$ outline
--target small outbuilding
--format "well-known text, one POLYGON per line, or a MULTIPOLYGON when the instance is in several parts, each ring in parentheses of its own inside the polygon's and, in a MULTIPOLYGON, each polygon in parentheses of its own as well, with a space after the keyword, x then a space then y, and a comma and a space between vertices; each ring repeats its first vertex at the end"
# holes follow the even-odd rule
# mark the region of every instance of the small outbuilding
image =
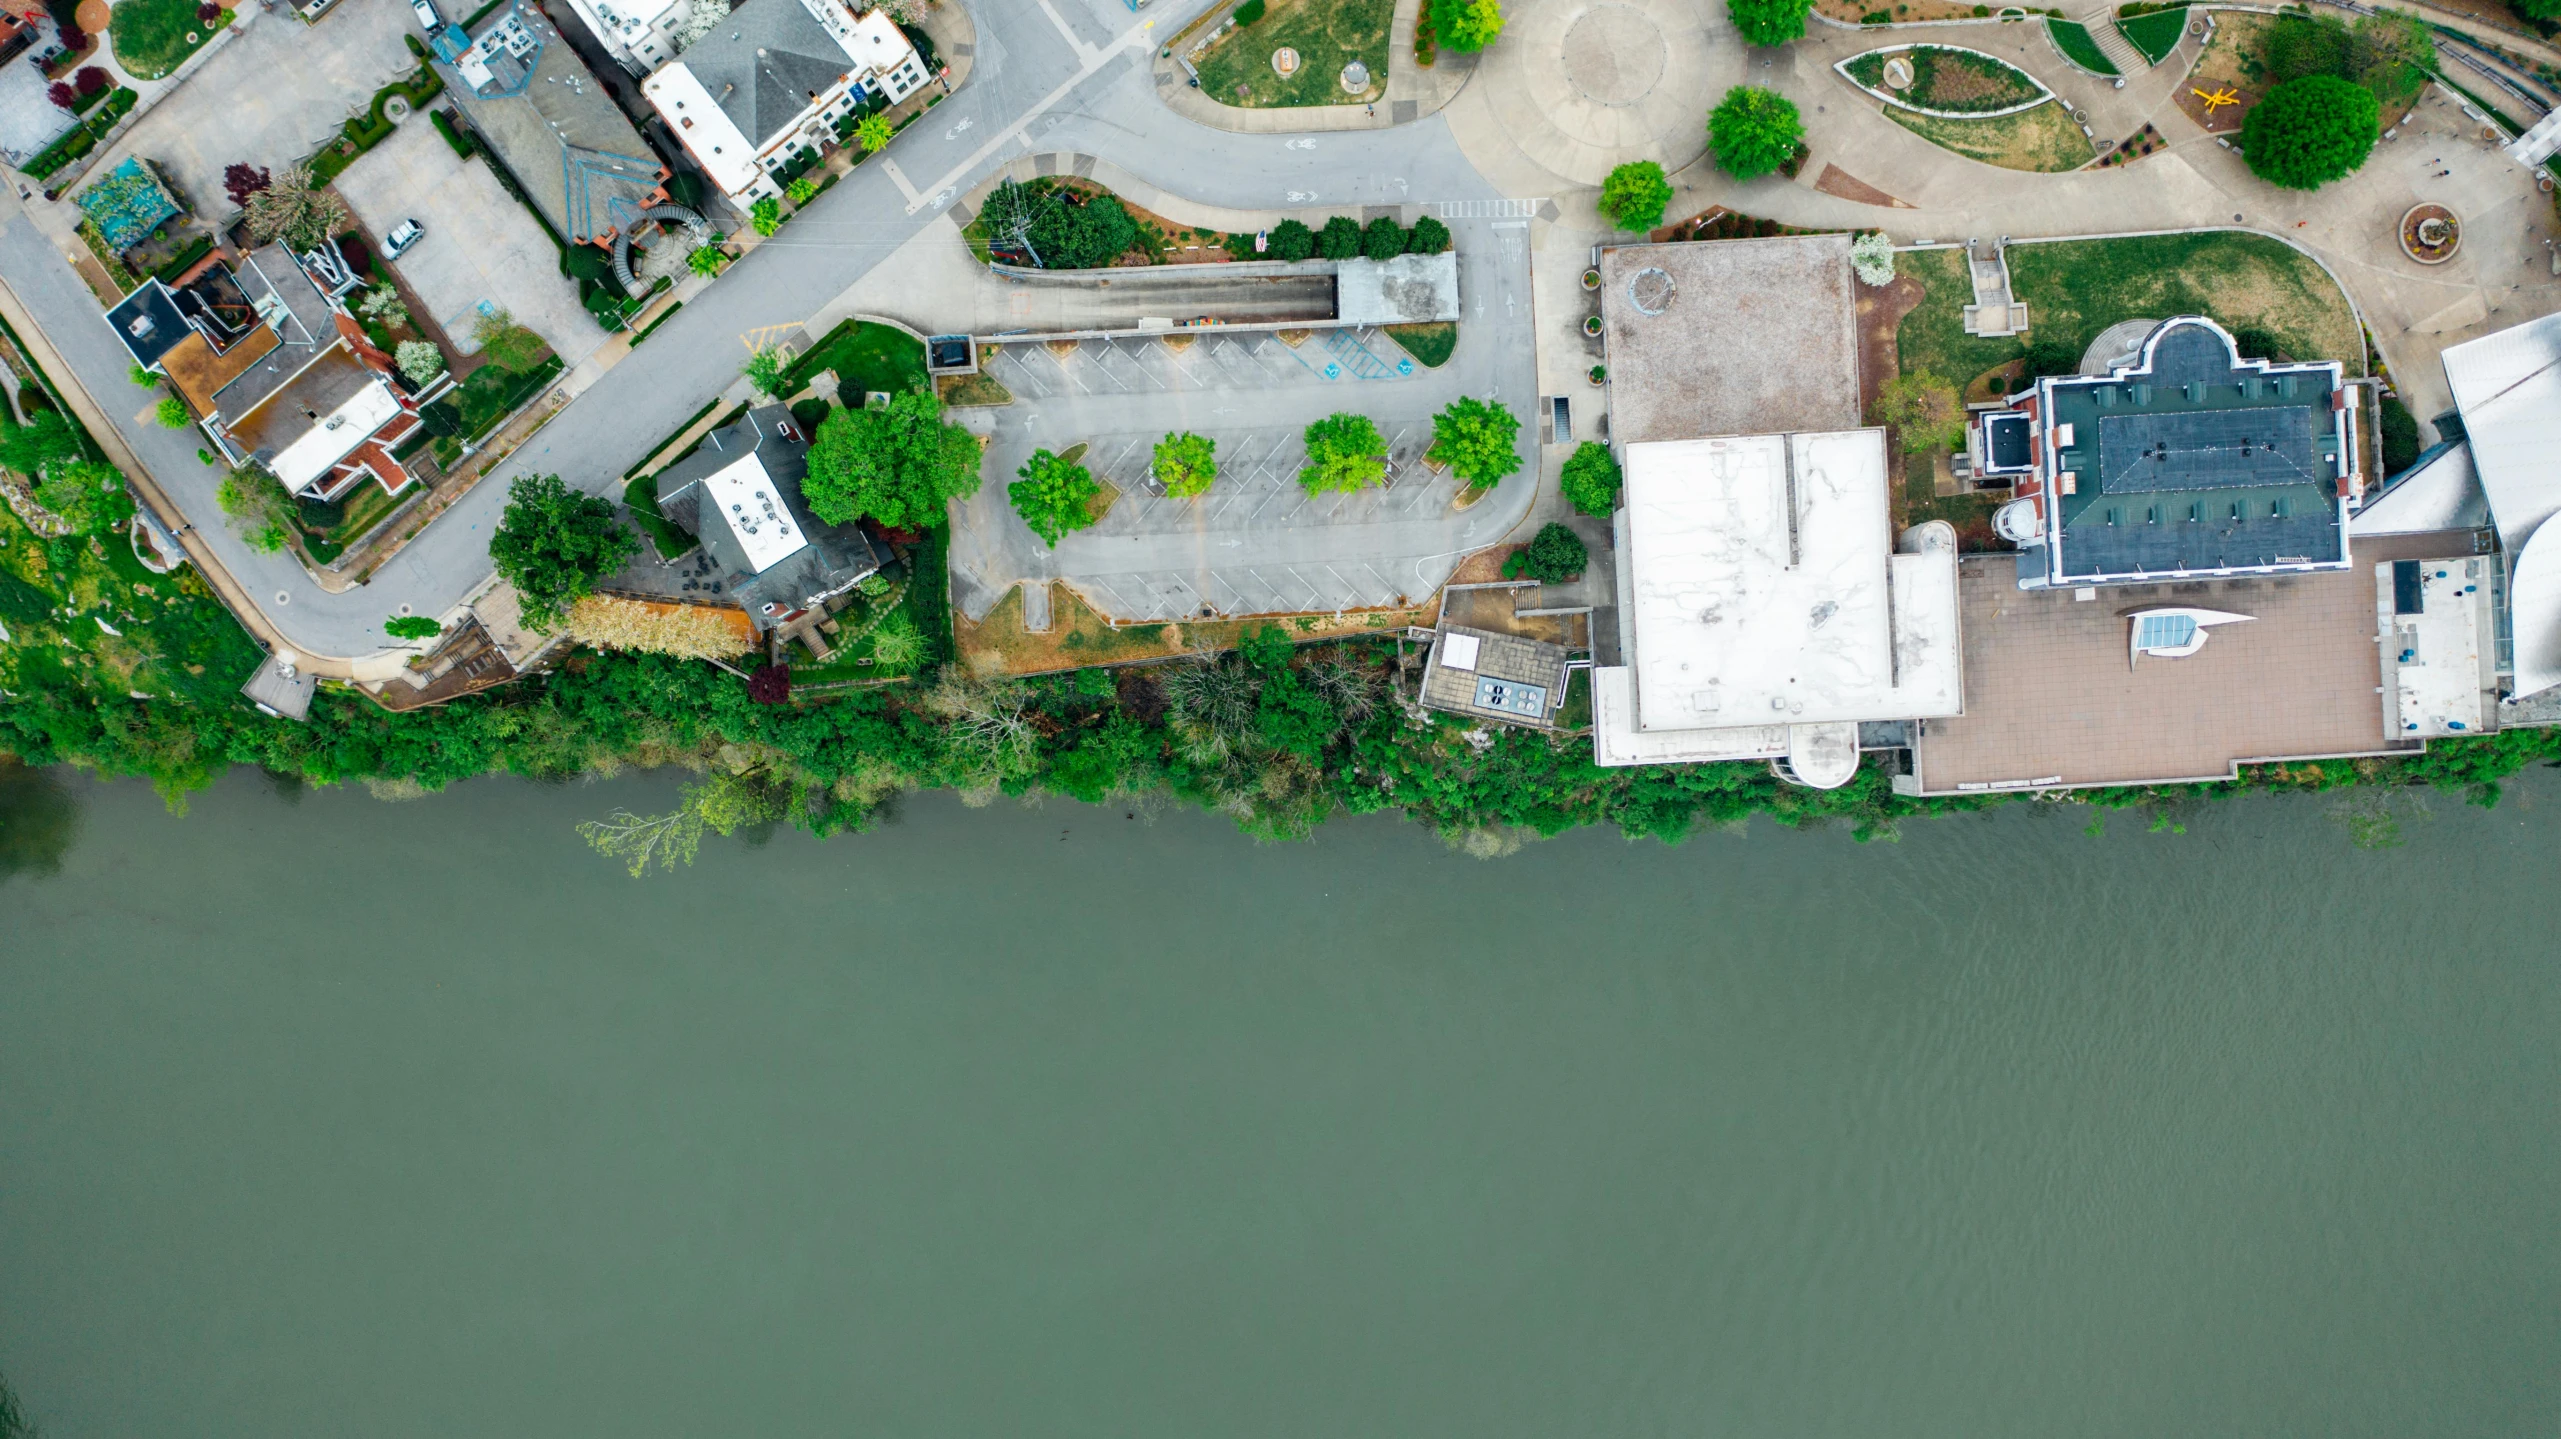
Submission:
POLYGON ((1421 702, 1428 708, 1501 723, 1551 730, 1567 696, 1568 652, 1561 646, 1516 635, 1445 623, 1437 629, 1420 690, 1421 702))

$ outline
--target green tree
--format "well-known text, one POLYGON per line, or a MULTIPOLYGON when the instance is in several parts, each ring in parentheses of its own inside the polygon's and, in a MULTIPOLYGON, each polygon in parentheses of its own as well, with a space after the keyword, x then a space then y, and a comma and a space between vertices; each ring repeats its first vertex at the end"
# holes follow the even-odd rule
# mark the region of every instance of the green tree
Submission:
POLYGON ((1170 433, 1154 447, 1151 472, 1170 497, 1189 498, 1208 492, 1217 477, 1214 439, 1191 432, 1170 433))
POLYGON ((792 180, 785 188, 785 195, 796 209, 807 205, 818 194, 818 182, 805 175, 792 180))
POLYGON ((515 322, 509 310, 498 308, 479 315, 474 325, 474 337, 480 351, 488 360, 511 373, 525 373, 537 367, 550 351, 540 336, 515 322))
POLYGON ((960 426, 943 423, 941 405, 931 392, 920 388, 901 392, 881 409, 833 410, 820 425, 808 456, 803 495, 816 518, 835 525, 867 517, 889 528, 932 528, 945 524, 948 500, 976 493, 981 482, 979 441, 960 426))
POLYGON ((135 505, 121 474, 112 466, 98 461, 80 460, 51 465, 34 491, 36 503, 73 525, 78 532, 93 534, 119 529, 135 513, 135 505))
POLYGON ((1266 254, 1272 259, 1292 263, 1306 260, 1316 252, 1316 234, 1300 220, 1284 219, 1269 231, 1266 254))
POLYGON ((250 548, 261 553, 274 553, 284 548, 289 538, 287 525, 293 501, 276 477, 260 467, 244 466, 231 471, 217 488, 217 503, 250 548))
POLYGON ((895 130, 885 114, 875 113, 864 117, 856 124, 853 134, 856 140, 867 153, 876 153, 884 149, 894 136, 895 130))
POLYGON ((1728 14, 1747 44, 1766 47, 1781 45, 1803 36, 1813 0, 1727 0, 1728 14))
POLYGON ((395 639, 410 641, 434 638, 442 632, 442 624, 432 617, 416 615, 393 616, 385 621, 384 627, 386 634, 395 639))
POLYGON ((1614 512, 1622 482, 1622 474, 1607 444, 1585 440, 1565 463, 1560 478, 1561 495, 1580 513, 1597 517, 1606 517, 1614 512))
POLYGON ((1877 423, 1898 430, 1904 450, 1917 453, 1940 447, 1952 447, 1964 443, 1965 411, 1954 387, 1942 377, 1926 369, 1896 376, 1882 385, 1875 406, 1877 423))
POLYGON ((2363 87, 2331 75, 2312 75, 2279 84, 2250 109, 2243 122, 2241 143, 2248 165, 2257 176, 2285 189, 2310 190, 2354 172, 2364 163, 2376 140, 2379 109, 2375 96, 2363 87))
POLYGON ((2437 61, 2433 37, 2426 24, 2410 14, 2393 11, 2379 11, 2358 18, 2351 27, 2353 77, 2381 97, 2400 95, 2420 84, 2437 61))
POLYGON ((1407 235, 1407 252, 1417 254, 1437 254, 1449 249, 1452 236, 1446 225, 1436 217, 1427 215, 1417 220, 1407 235))
POLYGON ((1473 490, 1488 489, 1522 466, 1517 447, 1518 421, 1502 404, 1463 396, 1439 412, 1434 419, 1434 441, 1426 457, 1449 468, 1473 490))
POLYGON ((688 269, 695 275, 708 278, 717 276, 728 263, 728 257, 718 243, 714 241, 699 245, 688 251, 686 258, 688 269))
POLYGON ((789 361, 778 347, 769 347, 755 352, 745 364, 743 372, 757 393, 773 400, 783 400, 788 383, 789 361))
POLYGON ((1737 180, 1750 180, 1776 171, 1792 158, 1805 132, 1795 105, 1774 91, 1752 86, 1737 86, 1730 89, 1709 117, 1710 146, 1720 167, 1737 180))
POLYGON ((1355 491, 1378 483, 1385 478, 1387 445, 1373 422, 1364 416, 1340 412, 1309 424, 1304 431, 1305 462, 1299 475, 1302 486, 1311 494, 1355 491))
POLYGON ((1597 205, 1601 214, 1620 230, 1647 231, 1660 224, 1673 190, 1660 164, 1652 161, 1633 161, 1616 166, 1605 178, 1597 205))
POLYGON ((2384 473, 2388 476, 2398 474, 2415 463, 2420 450, 2420 437, 2416 418, 2404 402, 2396 397, 2384 397, 2380 404, 2380 444, 2384 473))
POLYGON ((154 407, 153 414, 155 422, 164 427, 174 429, 182 429, 191 423, 191 417, 184 403, 173 396, 164 396, 154 407))
POLYGON ((1430 8, 1434 38, 1440 46, 1459 52, 1480 52, 1496 40, 1503 29, 1504 17, 1498 0, 1431 0, 1430 8))
POLYGON ((1530 578, 1546 584, 1564 583, 1582 572, 1588 562, 1588 550, 1582 539, 1569 527, 1560 523, 1549 523, 1543 527, 1524 548, 1506 559, 1502 572, 1506 579, 1530 578))
POLYGON ((4 406, 0 406, 0 466, 35 480, 49 465, 81 459, 86 455, 78 433, 60 412, 48 409, 33 410, 25 424, 11 423, 4 406))
POLYGON ((1352 258, 1360 253, 1362 244, 1362 231, 1358 222, 1349 217, 1338 215, 1330 218, 1315 237, 1317 255, 1323 259, 1339 261, 1352 258))
POLYGON ((571 606, 591 593, 594 582, 620 568, 639 551, 639 539, 618 521, 610 501, 571 489, 555 473, 519 477, 511 484, 508 503, 489 547, 495 571, 517 590, 523 625, 543 634, 557 626, 571 606))
POLYGON ((2348 25, 2331 16, 2296 13, 2271 17, 2258 49, 2268 82, 2278 85, 2311 75, 2327 75, 2345 79, 2354 74, 2355 44, 2348 25))
POLYGON ((1072 199, 1051 190, 1035 199, 1027 234, 1045 269, 1101 269, 1140 243, 1137 224, 1118 198, 1107 193, 1072 199))
POLYGON ((1008 498, 1026 525, 1052 548, 1067 534, 1093 524, 1091 505, 1102 489, 1089 470, 1044 448, 1036 450, 1018 471, 1019 479, 1008 486, 1008 498))
POLYGON ((1405 252, 1406 239, 1404 230, 1393 217, 1382 215, 1372 220, 1362 231, 1362 256, 1373 261, 1383 261, 1395 258, 1405 252))
POLYGON ((751 228, 760 236, 771 236, 779 229, 783 221, 780 201, 772 196, 757 199, 750 208, 749 216, 751 228))
POLYGON ((154 388, 160 383, 160 377, 150 370, 139 364, 133 364, 129 370, 129 377, 135 385, 145 388, 154 388))

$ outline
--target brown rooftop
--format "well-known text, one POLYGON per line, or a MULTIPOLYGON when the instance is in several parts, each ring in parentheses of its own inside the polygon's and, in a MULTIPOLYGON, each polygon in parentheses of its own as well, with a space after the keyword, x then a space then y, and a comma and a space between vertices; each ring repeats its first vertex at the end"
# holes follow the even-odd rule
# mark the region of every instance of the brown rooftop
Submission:
POLYGON ((1620 444, 1707 436, 1848 430, 1861 426, 1856 302, 1846 234, 1625 246, 1604 252, 1600 292, 1610 393, 1611 437, 1620 444))
POLYGON ((278 337, 270 327, 256 328, 219 355, 201 333, 193 333, 162 356, 161 366, 191 408, 201 416, 214 412, 217 393, 278 347, 278 337))
POLYGON ((270 459, 290 445, 315 423, 315 416, 327 417, 377 378, 376 374, 348 353, 344 347, 334 345, 245 415, 225 418, 225 429, 239 446, 270 459))
MULTIPOLYGON (((1965 559, 1959 577, 1964 645, 1964 716, 1923 721, 1913 756, 1923 793, 2230 779, 2242 762, 2415 752, 2386 731, 2372 565, 2316 574, 2176 584, 2099 587, 2092 601, 2076 601, 2070 588, 2020 591, 2011 555, 1965 559), (2252 622, 2219 626, 2194 656, 2129 660, 2129 610, 2182 605, 2251 615, 2252 622)), ((2355 547, 2358 561, 2471 553, 2469 537, 2414 536, 2355 547)))

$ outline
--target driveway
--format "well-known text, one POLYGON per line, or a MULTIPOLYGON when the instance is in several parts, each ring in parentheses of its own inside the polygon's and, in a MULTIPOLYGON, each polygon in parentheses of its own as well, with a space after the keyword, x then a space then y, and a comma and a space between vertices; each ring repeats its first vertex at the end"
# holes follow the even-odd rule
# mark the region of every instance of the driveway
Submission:
POLYGON ((531 214, 502 188, 484 162, 459 158, 423 113, 415 115, 338 178, 336 189, 378 240, 411 217, 423 223, 426 236, 393 263, 456 344, 470 351, 476 313, 501 307, 538 334, 572 367, 600 346, 607 335, 581 305, 573 282, 559 274, 557 250, 531 214))
POLYGON ((138 121, 115 150, 88 173, 102 174, 129 153, 152 159, 201 215, 212 219, 232 212, 220 182, 226 166, 243 162, 272 169, 307 157, 339 134, 341 124, 385 84, 417 68, 401 37, 418 29, 409 6, 370 0, 360 4, 340 4, 315 25, 305 25, 287 13, 244 6, 235 13, 241 32, 138 121))

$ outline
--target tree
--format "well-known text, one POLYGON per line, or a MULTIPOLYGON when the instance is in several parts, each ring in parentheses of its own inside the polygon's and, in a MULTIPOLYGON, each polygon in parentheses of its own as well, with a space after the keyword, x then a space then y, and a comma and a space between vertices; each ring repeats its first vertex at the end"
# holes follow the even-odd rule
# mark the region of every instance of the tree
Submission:
POLYGON ((785 194, 796 209, 807 205, 818 192, 818 183, 805 175, 792 180, 785 188, 785 194))
POLYGON ((947 501, 977 492, 980 484, 980 442, 960 426, 943 423, 941 405, 930 391, 916 388, 896 395, 881 409, 833 410, 819 426, 809 456, 802 492, 814 515, 825 523, 840 524, 867 517, 889 528, 936 527, 945 523, 947 501))
POLYGON ((2380 445, 2383 468, 2386 475, 2397 475, 2415 463, 2420 450, 2420 437, 2416 417, 2399 397, 2382 398, 2380 409, 2380 445))
POLYGON ((153 415, 155 422, 164 427, 174 429, 182 429, 192 422, 192 418, 183 402, 173 396, 165 396, 154 406, 153 415))
POLYGON ((791 686, 790 671, 787 665, 779 663, 768 663, 757 668, 749 675, 748 696, 751 702, 762 705, 781 705, 788 701, 791 686))
MULTIPOLYGON (((390 285, 378 285, 367 291, 358 303, 358 312, 391 328, 407 327, 411 318, 396 288, 390 285)), ((592 247, 580 246, 575 253, 592 253, 592 247)))
POLYGON ((1117 198, 1106 193, 1073 198, 1054 190, 1036 195, 1027 234, 1043 269, 1101 269, 1140 243, 1137 224, 1117 198))
POLYGON ((2261 178, 2286 189, 2309 190, 2353 172, 2363 164, 2376 141, 2379 107, 2372 93, 2362 87, 2330 75, 2311 75, 2275 86, 2245 117, 2240 141, 2250 169, 2261 178))
POLYGON ((422 387, 431 382, 447 368, 441 350, 431 342, 420 340, 401 341, 395 348, 394 361, 403 376, 413 385, 422 387))
POLYGON ((1598 202, 1599 212, 1621 230, 1646 231, 1660 224, 1673 190, 1660 164, 1652 161, 1633 161, 1616 166, 1605 178, 1598 202))
POLYGON ((1439 45, 1460 52, 1480 52, 1499 37, 1505 21, 1498 0, 1431 0, 1430 6, 1433 35, 1439 45))
POLYGON ((2426 24, 2414 16, 2401 12, 2384 10, 2361 16, 2351 26, 2352 77, 2380 96, 2399 96, 2420 83, 2437 61, 2433 37, 2426 24))
POLYGON ((74 77, 74 86, 80 96, 84 97, 98 94, 109 88, 110 78, 101 67, 90 65, 79 68, 74 77))
POLYGON ((284 548, 289 536, 287 525, 294 503, 279 481, 266 470, 251 465, 233 469, 217 488, 217 502, 245 542, 259 553, 274 553, 284 548))
POLYGON ((1013 507, 1029 528, 1052 548, 1067 534, 1092 524, 1091 504, 1102 489, 1085 466, 1069 461, 1044 448, 1036 450, 1018 473, 1021 478, 1007 487, 1013 507))
POLYGON ((1531 578, 1545 584, 1564 583, 1582 572, 1588 562, 1588 550, 1580 536, 1563 523, 1548 523, 1536 534, 1527 546, 1506 559, 1502 572, 1506 579, 1531 578))
POLYGON ((895 611, 883 618, 870 634, 871 654, 875 669, 899 673, 911 671, 924 657, 926 650, 925 637, 905 611, 895 611))
POLYGON ((769 347, 755 352, 745 364, 743 373, 757 393, 773 400, 785 400, 789 366, 783 351, 777 347, 769 347))
POLYGON ((1386 443, 1374 423, 1364 416, 1340 412, 1309 424, 1304 431, 1305 462, 1300 473, 1300 483, 1311 494, 1356 491, 1382 481, 1386 470, 1386 443))
POLYGON ((1434 442, 1425 457, 1448 467, 1473 490, 1488 489, 1523 465, 1516 445, 1519 422, 1502 404, 1463 396, 1439 412, 1434 419, 1434 442))
POLYGON ((41 482, 35 486, 34 497, 39 505, 72 525, 78 533, 100 533, 120 528, 136 511, 122 475, 112 466, 99 461, 80 460, 50 466, 41 482))
POLYGON ((755 647, 753 641, 734 620, 738 612, 688 604, 658 604, 592 594, 572 604, 567 614, 570 637, 589 646, 669 655, 695 659, 731 657, 755 647))
POLYGON ((1293 263, 1306 260, 1315 253, 1316 241, 1314 232, 1300 220, 1284 219, 1269 231, 1266 253, 1274 260, 1293 263))
POLYGON ((1597 517, 1606 517, 1614 512, 1622 482, 1621 472, 1607 444, 1585 440, 1565 463, 1560 478, 1561 495, 1580 513, 1597 517))
POLYGON ((1736 86, 1729 89, 1709 117, 1710 146, 1720 167, 1737 180, 1750 180, 1776 171, 1792 158, 1805 133, 1796 105, 1772 90, 1751 86, 1736 86))
POLYGON ((707 278, 716 277, 728 263, 728 257, 716 240, 698 245, 687 252, 686 261, 688 269, 695 275, 707 278))
POLYGON ((1766 47, 1784 44, 1803 36, 1813 0, 1727 0, 1728 13, 1747 44, 1766 47))
POLYGON ((1383 261, 1395 258, 1405 252, 1405 232, 1393 217, 1382 215, 1372 220, 1362 231, 1362 256, 1373 261, 1383 261))
POLYGON ((1904 450, 1916 453, 1943 446, 1952 448, 1964 442, 1965 411, 1952 384, 1933 372, 1922 370, 1896 376, 1881 386, 1875 408, 1878 423, 1898 430, 1904 450))
POLYGON ((46 96, 49 102, 64 110, 73 109, 78 97, 69 83, 56 80, 46 87, 46 96))
POLYGON ((508 309, 498 308, 480 315, 474 326, 474 338, 482 354, 499 367, 511 373, 526 373, 540 364, 549 350, 540 336, 516 323, 508 309))
POLYGON ((855 125, 854 138, 867 153, 876 153, 885 148, 896 132, 885 115, 875 113, 864 117, 855 125))
POLYGON ((223 176, 223 185, 226 194, 235 207, 245 208, 251 195, 270 187, 273 179, 267 169, 243 163, 235 163, 226 167, 223 176))
POLYGON ((393 616, 385 621, 384 630, 389 637, 405 641, 432 639, 442 633, 443 627, 439 621, 431 617, 416 615, 393 616))
POLYGON ((420 412, 422 427, 430 436, 444 438, 460 437, 465 429, 459 409, 449 401, 440 399, 422 406, 420 412))
POLYGON ((1424 255, 1441 253, 1450 247, 1451 235, 1446 225, 1436 217, 1426 215, 1418 220, 1407 234, 1407 252, 1424 255))
POLYGON ((307 167, 295 163, 275 174, 268 185, 249 194, 243 206, 252 239, 260 244, 280 241, 295 252, 314 250, 328 243, 335 232, 351 223, 348 211, 334 194, 317 187, 307 167))
POLYGON ((1855 237, 1852 244, 1851 259, 1854 271, 1860 281, 1871 286, 1882 286, 1892 283, 1896 273, 1894 252, 1890 239, 1881 231, 1864 231, 1855 237))
POLYGON ((768 196, 756 200, 750 208, 750 224, 758 236, 772 236, 782 225, 781 203, 778 199, 768 196))
POLYGON ((1362 233, 1359 223, 1347 216, 1338 215, 1330 218, 1315 237, 1316 253, 1320 258, 1338 261, 1352 258, 1361 251, 1362 233))
POLYGON ((1195 433, 1170 433, 1155 446, 1151 466, 1152 475, 1171 497, 1190 498, 1208 492, 1217 477, 1214 440, 1195 433))
POLYGON ((555 473, 519 477, 511 484, 508 503, 489 547, 494 568, 519 594, 522 625, 540 634, 559 626, 572 606, 589 595, 596 580, 618 569, 638 552, 640 540, 618 521, 611 502, 571 489, 555 473))
POLYGON ((2288 14, 2272 18, 2263 34, 2259 50, 2267 79, 2275 86, 2316 74, 2346 79, 2354 73, 2355 47, 2351 32, 2341 20, 2326 15, 2288 14))

